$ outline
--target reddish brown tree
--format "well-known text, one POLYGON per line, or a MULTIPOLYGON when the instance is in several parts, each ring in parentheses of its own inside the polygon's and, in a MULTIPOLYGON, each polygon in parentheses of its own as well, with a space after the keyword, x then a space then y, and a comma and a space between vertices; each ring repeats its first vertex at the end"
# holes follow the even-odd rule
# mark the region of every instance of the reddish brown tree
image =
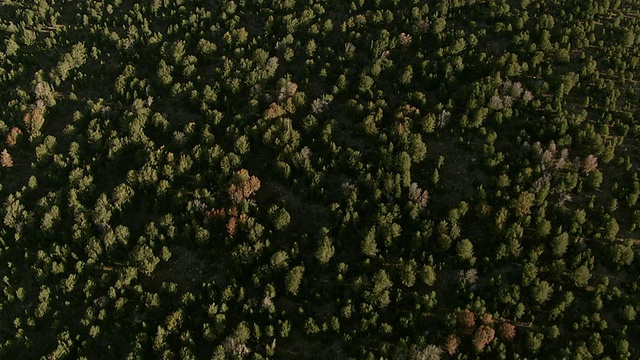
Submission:
POLYGON ((234 181, 229 185, 228 192, 230 198, 234 203, 238 203, 248 198, 260 189, 260 180, 255 176, 250 176, 246 169, 240 169, 236 174, 234 181))
POLYGON ((8 147, 13 147, 17 142, 17 140, 18 136, 22 134, 22 132, 19 128, 15 127, 13 127, 9 132, 6 139, 6 143, 8 147))
POLYGON ((461 341, 460 337, 455 334, 450 334, 445 341, 444 345, 444 349, 448 352, 449 355, 453 356, 458 351, 458 347, 461 341))
POLYGON ((472 342, 476 350, 480 351, 486 347, 495 337, 495 331, 491 327, 484 325, 480 325, 476 330, 473 335, 472 342))
POLYGON ((499 338, 505 341, 512 341, 514 338, 516 334, 516 329, 514 325, 510 323, 506 322, 504 322, 498 326, 497 331, 499 338))
POLYGON ((459 313, 458 318, 458 326, 463 335, 468 335, 472 333, 474 328, 476 324, 476 319, 475 315, 471 310, 465 309, 459 313))

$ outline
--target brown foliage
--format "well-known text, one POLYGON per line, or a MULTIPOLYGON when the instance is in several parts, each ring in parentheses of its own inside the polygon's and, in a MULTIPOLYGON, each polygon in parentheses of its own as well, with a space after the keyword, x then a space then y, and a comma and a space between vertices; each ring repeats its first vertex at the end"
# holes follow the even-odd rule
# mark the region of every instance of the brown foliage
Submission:
POLYGON ((233 236, 237 231, 238 225, 246 224, 248 217, 246 214, 239 214, 237 207, 233 206, 228 209, 213 209, 206 212, 206 220, 214 220, 218 224, 222 223, 226 223, 225 227, 228 233, 233 236))
POLYGON ((512 341, 514 338, 516 334, 516 328, 513 324, 506 322, 504 322, 498 326, 497 332, 500 339, 507 341, 512 341))
POLYGON ((486 313, 482 315, 481 320, 483 324, 489 325, 494 323, 493 316, 492 314, 486 313))
POLYGON ((17 140, 18 136, 22 134, 22 132, 19 128, 15 127, 13 127, 9 132, 6 139, 6 143, 8 147, 14 147, 17 142, 17 140))
POLYGON ((45 120, 42 111, 36 107, 31 111, 24 115, 23 121, 25 125, 27 130, 32 137, 37 137, 43 124, 45 120))
POLYGON ((460 337, 454 334, 450 334, 445 341, 444 347, 448 354, 452 356, 458 351, 458 347, 461 341, 460 337))
POLYGON ((264 116, 265 119, 273 119, 281 116, 285 114, 285 110, 278 104, 274 102, 270 104, 269 108, 265 111, 264 116))
MULTIPOLYGON (((232 203, 237 204, 247 199, 260 189, 260 180, 255 176, 250 176, 248 170, 242 169, 235 173, 234 178, 228 188, 228 193, 232 203)), ((248 219, 247 214, 240 214, 235 204, 227 208, 213 209, 206 212, 206 221, 212 220, 224 223, 228 233, 233 236, 237 231, 238 225, 245 224, 248 219)))
POLYGON ((428 202, 429 198, 429 194, 427 190, 423 190, 418 187, 417 183, 413 182, 409 188, 409 199, 416 204, 419 208, 425 208, 428 202))
POLYGON ((476 350, 480 351, 486 347, 495 337, 495 330, 486 325, 482 325, 478 327, 473 335, 472 342, 476 350))
POLYGON ((430 27, 430 23, 428 21, 424 20, 420 20, 417 24, 417 27, 420 32, 426 32, 428 31, 430 27))
POLYGON ((212 209, 211 211, 207 212, 207 217, 210 218, 223 218, 226 216, 226 212, 225 209, 212 209))
POLYGON ((463 335, 468 335, 472 333, 474 328, 476 324, 476 319, 475 315, 471 310, 465 309, 459 313, 458 318, 458 326, 462 332, 463 335))
POLYGON ((234 203, 238 203, 242 201, 247 199, 257 191, 259 190, 260 186, 260 180, 255 176, 249 176, 247 169, 241 169, 236 173, 236 177, 233 183, 229 185, 228 192, 230 198, 234 203))

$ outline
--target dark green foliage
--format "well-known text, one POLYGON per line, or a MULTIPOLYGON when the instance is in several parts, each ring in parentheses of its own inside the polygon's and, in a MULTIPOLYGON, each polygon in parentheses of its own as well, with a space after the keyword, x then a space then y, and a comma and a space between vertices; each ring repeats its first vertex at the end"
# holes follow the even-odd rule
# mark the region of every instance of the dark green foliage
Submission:
POLYGON ((237 1, 37 1, 4 1, 0 5, 0 222, 0 280, 0 358, 92 358, 101 353, 113 358, 386 358, 469 358, 638 358, 638 241, 640 237, 639 118, 640 10, 636 1, 474 1, 237 1))

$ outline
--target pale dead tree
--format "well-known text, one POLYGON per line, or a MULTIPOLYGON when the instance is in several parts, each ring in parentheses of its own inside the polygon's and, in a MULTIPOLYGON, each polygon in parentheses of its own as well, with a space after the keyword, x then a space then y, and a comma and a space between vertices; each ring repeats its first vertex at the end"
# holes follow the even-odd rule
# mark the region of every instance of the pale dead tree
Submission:
POLYGON ((496 111, 500 110, 504 108, 504 106, 502 98, 498 95, 493 95, 490 100, 488 106, 491 110, 495 110, 496 111))
POLYGON ((236 356, 243 357, 251 353, 251 349, 247 347, 244 343, 232 336, 228 336, 223 343, 223 346, 226 352, 232 354, 236 356))
POLYGON ((444 352, 441 347, 431 344, 425 346, 420 348, 416 346, 412 346, 412 347, 409 353, 409 360, 439 360, 444 352))
POLYGON ((541 160, 542 169, 545 170, 552 168, 554 166, 555 160, 554 152, 550 150, 546 150, 542 153, 541 160))
POLYGON ((265 66, 264 70, 265 70, 268 72, 276 72, 274 71, 278 68, 279 62, 279 61, 278 57, 277 57, 273 56, 275 57, 270 57, 265 64, 265 66))
POLYGON ((275 306, 271 297, 267 296, 263 298, 262 307, 270 312, 272 312, 275 310, 275 306))
POLYGON ((399 42, 401 46, 406 47, 407 47, 412 43, 413 39, 411 35, 403 32, 404 33, 399 34, 398 39, 399 42))
POLYGON ((519 82, 514 82, 516 83, 513 83, 510 89, 509 93, 512 97, 516 99, 520 98, 522 95, 524 91, 523 85, 519 82))
POLYGON ((449 122, 451 118, 451 114, 449 111, 445 110, 443 110, 441 114, 438 117, 437 127, 442 128, 446 126, 449 122))
POLYGON ((345 51, 347 54, 351 54, 355 53, 356 48, 355 45, 350 42, 346 42, 344 46, 345 47, 345 51))
POLYGON ((311 107, 312 112, 316 114, 323 112, 325 107, 330 103, 325 99, 321 98, 317 98, 312 102, 311 107))
POLYGON ((559 206, 563 207, 566 202, 570 202, 574 199, 572 199, 572 195, 569 193, 563 193, 559 198, 558 202, 558 206, 559 206))
POLYGON ((513 105, 513 97, 509 95, 504 95, 502 99, 503 101, 504 107, 509 108, 513 105))
POLYGON ((181 146, 185 144, 187 140, 185 134, 181 131, 176 131, 178 130, 174 131, 172 135, 173 139, 176 144, 181 146))
POLYGON ((309 147, 307 145, 300 150, 300 153, 301 157, 306 158, 304 159, 309 159, 312 154, 312 153, 309 147))
POLYGON ((428 202, 429 198, 429 194, 427 190, 423 190, 419 187, 416 182, 412 182, 409 188, 409 199, 416 204, 419 208, 425 208, 428 202))
POLYGON ((505 80, 502 84, 502 93, 508 93, 511 91, 513 84, 514 83, 510 80, 505 80))
POLYGON ((5 148, 0 155, 0 166, 8 168, 13 167, 13 161, 11 156, 7 151, 5 148))
POLYGON ((56 105, 55 94, 53 87, 49 83, 42 81, 38 81, 34 88, 34 92, 37 100, 38 105, 38 101, 42 104, 37 107, 43 107, 41 108, 48 107, 56 105))
POLYGON ((475 288, 476 284, 478 280, 477 270, 474 268, 472 268, 465 271, 466 270, 459 270, 458 275, 458 280, 464 287, 468 287, 472 289, 475 288))
POLYGON ((598 161, 597 157, 591 154, 591 155, 586 156, 588 157, 584 159, 583 164, 583 171, 586 175, 593 171, 598 167, 598 161))
POLYGON ((560 157, 556 160, 555 167, 558 169, 563 169, 569 164, 568 157, 569 154, 568 149, 564 148, 560 153, 560 157))
POLYGON ((281 87, 279 92, 278 99, 281 102, 289 98, 294 96, 297 91, 298 87, 299 86, 295 83, 291 82, 286 82, 288 83, 281 87))
POLYGON ((551 174, 545 173, 542 177, 538 178, 533 184, 533 189, 536 193, 541 191, 545 185, 549 183, 551 178, 551 174))
POLYGON ((417 24, 417 27, 419 31, 423 32, 427 32, 430 26, 430 24, 428 21, 424 20, 420 20, 417 24))

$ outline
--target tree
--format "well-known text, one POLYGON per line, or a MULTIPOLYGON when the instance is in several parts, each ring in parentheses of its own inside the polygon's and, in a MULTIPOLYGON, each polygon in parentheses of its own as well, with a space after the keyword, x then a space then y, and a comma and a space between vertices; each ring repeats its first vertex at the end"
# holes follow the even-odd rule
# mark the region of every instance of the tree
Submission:
POLYGON ((8 153, 6 149, 4 149, 0 155, 0 165, 3 167, 8 168, 13 167, 14 163, 13 162, 12 156, 8 153))
POLYGON ((22 131, 20 128, 16 127, 12 127, 8 134, 7 133, 6 143, 8 147, 12 147, 15 146, 20 135, 22 135, 22 131))
POLYGON ((458 243, 456 247, 456 253, 459 259, 464 262, 468 262, 472 266, 475 262, 475 258, 473 254, 473 244, 468 239, 464 239, 458 243))
POLYGON ((364 255, 368 257, 373 257, 378 253, 377 245, 375 237, 375 225, 369 229, 369 230, 365 236, 361 243, 361 250, 364 255))
POLYGON ((419 187, 417 183, 413 182, 409 187, 409 199, 421 209, 425 208, 428 202, 429 198, 429 194, 427 190, 423 190, 419 187))
POLYGON ((512 341, 514 338, 516 334, 516 328, 513 324, 506 322, 504 322, 499 325, 497 330, 499 338, 505 341, 512 341))
POLYGON ((227 191, 231 200, 236 204, 241 202, 247 199, 256 192, 260 189, 260 180, 255 176, 250 176, 247 169, 241 169, 236 172, 233 180, 229 186, 227 191))
POLYGON ((421 274, 423 282, 427 285, 432 286, 435 284, 436 280, 436 273, 432 266, 428 265, 424 265, 422 269, 421 274))
POLYGON ((439 360, 444 352, 441 347, 431 344, 430 344, 423 347, 419 347, 415 345, 411 346, 409 353, 408 359, 413 360, 439 360))
POLYGON ((458 328, 459 328, 463 335, 468 335, 472 333, 475 327, 476 323, 476 318, 474 313, 468 309, 465 309, 459 313, 457 319, 458 328))
POLYGON ((558 258, 562 258, 566 251, 568 246, 569 240, 569 236, 566 232, 562 232, 556 236, 551 240, 552 253, 554 257, 558 258))
POLYGON ((543 338, 544 340, 544 335, 540 333, 527 332, 526 334, 526 338, 525 342, 527 349, 535 353, 537 353, 542 346, 543 338))
POLYGON ((301 283, 304 272, 305 271, 303 266, 296 266, 290 270, 285 276, 285 288, 287 292, 293 295, 297 294, 301 283))
POLYGON ((454 334, 449 334, 446 339, 445 342, 444 347, 447 352, 450 356, 452 356, 456 354, 461 341, 460 337, 454 334))
POLYGON ((335 247, 334 247, 331 239, 328 235, 329 230, 325 228, 322 228, 321 231, 319 243, 317 248, 315 254, 316 259, 323 265, 329 262, 330 259, 334 256, 335 252, 335 247))
POLYGON ((583 164, 583 172, 588 175, 590 173, 597 169, 598 165, 598 159, 597 157, 593 155, 589 155, 584 159, 583 164))
POLYGON ((40 136, 40 131, 45 121, 44 117, 43 110, 37 107, 26 113, 23 119, 23 122, 29 134, 29 140, 32 141, 36 138, 40 136))
POLYGON ((490 327, 486 325, 480 325, 476 330, 473 335, 472 342, 476 350, 476 351, 480 351, 486 347, 495 337, 495 330, 490 327))
POLYGON ((370 300, 377 303, 383 307, 387 306, 391 301, 389 297, 391 288, 393 284, 389 276, 385 270, 380 270, 373 276, 373 287, 369 295, 370 300))
POLYGON ((416 278, 417 266, 417 262, 413 259, 410 260, 403 263, 401 270, 401 279, 402 285, 407 287, 411 287, 415 284, 416 278))
POLYGON ((628 244, 623 244, 615 243, 610 249, 611 256, 614 264, 618 266, 630 265, 634 261, 635 253, 631 244, 627 243, 628 244))
POLYGON ((626 322, 631 323, 635 321, 637 314, 636 310, 635 309, 632 305, 628 304, 622 308, 621 313, 622 317, 626 322))
POLYGON ((159 81, 162 85, 166 86, 170 85, 173 81, 173 78, 171 74, 173 70, 173 66, 167 65, 167 63, 163 60, 161 60, 158 66, 157 75, 159 81))
POLYGON ((515 213, 517 217, 523 217, 531 213, 531 208, 533 204, 535 199, 535 194, 525 191, 520 194, 514 204, 515 213))
POLYGON ((620 228, 615 218, 611 217, 606 223, 604 227, 604 235, 605 239, 614 240, 620 229, 620 228))
POLYGON ((284 208, 273 205, 269 210, 269 215, 271 216, 274 227, 277 230, 283 230, 289 225, 290 221, 290 214, 284 208))
POLYGON ((603 180, 603 176, 601 172, 599 170, 595 169, 589 173, 586 179, 586 184, 589 189, 594 189, 594 190, 599 188, 603 180))
POLYGON ((543 280, 533 287, 533 298, 537 303, 541 304, 547 301, 550 297, 553 292, 553 287, 546 281, 543 280))
POLYGON ((271 257, 270 262, 273 268, 276 269, 283 268, 287 268, 288 266, 288 260, 289 256, 288 255, 285 251, 281 250, 279 250, 274 253, 271 257))
POLYGON ((138 245, 133 249, 132 254, 133 259, 137 264, 141 271, 147 275, 151 275, 155 269, 156 265, 160 262, 160 259, 154 255, 152 249, 148 245, 144 244, 145 245, 138 245))
POLYGON ((601 340, 601 336, 600 333, 593 333, 589 338, 588 343, 588 347, 591 354, 596 356, 601 355, 604 351, 604 346, 601 340))
POLYGON ((575 269, 572 277, 576 285, 577 286, 582 287, 586 287, 591 276, 590 271, 587 265, 583 264, 575 269))

